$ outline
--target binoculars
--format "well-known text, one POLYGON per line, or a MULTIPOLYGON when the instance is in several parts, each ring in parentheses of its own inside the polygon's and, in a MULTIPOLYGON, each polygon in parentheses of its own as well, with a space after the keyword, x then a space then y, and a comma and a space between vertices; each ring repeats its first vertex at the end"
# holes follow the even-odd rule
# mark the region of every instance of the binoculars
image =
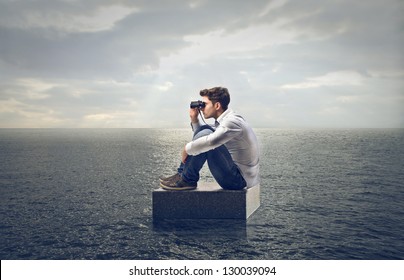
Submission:
POLYGON ((195 108, 200 109, 204 108, 206 104, 205 103, 205 102, 199 100, 197 101, 192 101, 190 104, 190 108, 195 108))

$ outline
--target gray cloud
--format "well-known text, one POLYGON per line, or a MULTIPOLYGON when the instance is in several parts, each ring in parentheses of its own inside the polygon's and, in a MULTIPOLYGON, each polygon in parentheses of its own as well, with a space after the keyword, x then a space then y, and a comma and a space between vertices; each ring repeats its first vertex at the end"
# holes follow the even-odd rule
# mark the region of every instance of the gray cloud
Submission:
POLYGON ((183 39, 185 35, 202 33, 218 28, 229 27, 242 20, 237 18, 241 12, 253 15, 261 7, 242 3, 207 1, 195 2, 195 6, 189 5, 187 1, 180 1, 174 6, 172 2, 138 1, 130 7, 131 1, 78 1, 70 2, 62 1, 8 2, 3 1, 0 7, 1 12, 0 31, 0 51, 4 66, 17 74, 26 75, 33 72, 37 75, 64 77, 103 77, 107 76, 128 77, 135 71, 145 66, 157 68, 161 56, 167 55, 187 46, 183 39), (117 22, 109 29, 92 32, 87 31, 85 26, 80 26, 80 17, 90 17, 102 8, 117 5, 125 5, 128 9, 133 8, 133 12, 117 22), (231 5, 232 9, 227 8, 231 5))
POLYGON ((346 1, 190 1, 0 1, 0 126, 36 126, 29 118, 35 117, 37 126, 184 126, 188 124, 186 108, 190 99, 198 98, 198 90, 218 84, 228 86, 232 93, 232 105, 246 115, 255 126, 404 126, 403 98, 404 56, 402 52, 404 41, 404 4, 397 0, 356 2, 346 1), (184 114, 178 114, 179 108, 185 108, 184 114))

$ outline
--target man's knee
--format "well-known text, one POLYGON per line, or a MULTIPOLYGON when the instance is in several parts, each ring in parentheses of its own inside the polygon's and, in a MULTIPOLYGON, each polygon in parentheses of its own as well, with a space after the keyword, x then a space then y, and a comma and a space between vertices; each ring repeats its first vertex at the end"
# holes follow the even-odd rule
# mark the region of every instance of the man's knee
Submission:
POLYGON ((199 128, 194 133, 193 139, 197 139, 201 137, 206 136, 214 132, 214 129, 212 127, 207 125, 204 125, 199 128))

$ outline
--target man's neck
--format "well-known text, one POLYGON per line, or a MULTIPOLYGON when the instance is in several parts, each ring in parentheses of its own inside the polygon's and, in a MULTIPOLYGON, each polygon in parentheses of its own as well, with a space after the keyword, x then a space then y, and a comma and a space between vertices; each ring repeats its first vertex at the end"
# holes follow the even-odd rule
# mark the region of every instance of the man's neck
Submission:
POLYGON ((216 114, 215 120, 216 120, 226 111, 223 110, 219 110, 221 111, 217 111, 217 116, 216 114))

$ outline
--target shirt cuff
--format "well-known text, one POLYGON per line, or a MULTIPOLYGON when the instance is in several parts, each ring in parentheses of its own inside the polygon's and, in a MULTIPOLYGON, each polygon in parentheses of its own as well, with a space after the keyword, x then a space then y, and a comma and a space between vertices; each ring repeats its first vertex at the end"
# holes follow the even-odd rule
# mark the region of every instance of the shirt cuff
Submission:
POLYGON ((191 126, 193 131, 196 131, 200 126, 199 120, 198 122, 194 123, 191 122, 191 126))
POLYGON ((186 144, 185 149, 185 150, 188 155, 193 155, 191 154, 192 142, 190 142, 186 144))

